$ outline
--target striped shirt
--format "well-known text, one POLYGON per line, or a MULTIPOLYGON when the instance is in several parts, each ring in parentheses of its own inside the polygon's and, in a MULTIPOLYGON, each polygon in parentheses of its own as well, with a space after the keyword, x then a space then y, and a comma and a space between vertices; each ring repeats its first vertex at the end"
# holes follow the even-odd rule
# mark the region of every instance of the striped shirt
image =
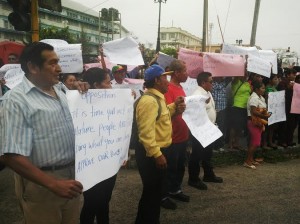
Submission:
POLYGON ((68 106, 66 97, 62 90, 63 87, 60 84, 53 86, 58 98, 53 97, 43 92, 32 83, 24 76, 23 81, 16 87, 4 95, 0 100, 0 155, 7 153, 12 153, 22 155, 28 157, 31 162, 38 167, 65 165, 75 160, 75 141, 74 128, 71 115, 68 106))

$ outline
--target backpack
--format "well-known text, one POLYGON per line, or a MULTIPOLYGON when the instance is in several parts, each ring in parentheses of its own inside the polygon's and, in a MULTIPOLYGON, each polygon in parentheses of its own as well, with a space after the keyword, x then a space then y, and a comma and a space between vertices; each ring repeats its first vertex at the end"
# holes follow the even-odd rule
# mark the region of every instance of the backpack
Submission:
POLYGON ((161 104, 158 97, 155 95, 149 92, 145 92, 147 93, 142 93, 140 97, 135 101, 134 106, 133 120, 132 127, 132 131, 130 141, 130 149, 134 149, 136 144, 138 141, 138 131, 136 119, 136 109, 139 102, 141 98, 145 95, 151 96, 155 98, 157 102, 159 108, 158 109, 158 114, 156 118, 156 121, 160 118, 162 109, 161 104))

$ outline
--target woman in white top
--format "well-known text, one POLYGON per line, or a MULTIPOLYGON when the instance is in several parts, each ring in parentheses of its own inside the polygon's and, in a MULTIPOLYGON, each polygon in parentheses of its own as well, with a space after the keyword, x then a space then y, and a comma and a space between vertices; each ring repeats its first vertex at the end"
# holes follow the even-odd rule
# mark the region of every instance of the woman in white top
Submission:
POLYGON ((250 137, 250 140, 248 148, 247 157, 244 163, 244 166, 248 168, 255 169, 257 169, 255 165, 259 165, 259 163, 258 162, 254 160, 253 156, 255 151, 258 146, 260 146, 261 140, 261 136, 263 129, 263 125, 258 126, 254 123, 253 122, 251 116, 255 116, 262 119, 267 120, 267 118, 271 116, 270 115, 269 113, 264 113, 260 110, 257 109, 266 109, 267 107, 265 100, 263 96, 265 91, 265 87, 263 83, 256 81, 255 80, 252 84, 253 88, 253 92, 248 100, 247 107, 247 112, 248 118, 247 125, 250 137))

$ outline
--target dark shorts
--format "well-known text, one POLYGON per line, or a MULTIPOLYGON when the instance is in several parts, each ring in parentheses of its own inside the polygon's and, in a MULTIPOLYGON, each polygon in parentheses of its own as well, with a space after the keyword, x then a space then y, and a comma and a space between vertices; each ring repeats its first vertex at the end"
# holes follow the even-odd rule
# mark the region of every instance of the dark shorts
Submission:
POLYGON ((247 126, 247 110, 246 108, 232 107, 231 107, 228 112, 229 112, 228 116, 228 120, 229 118, 231 128, 232 128, 237 131, 240 132, 243 130, 245 130, 247 126))

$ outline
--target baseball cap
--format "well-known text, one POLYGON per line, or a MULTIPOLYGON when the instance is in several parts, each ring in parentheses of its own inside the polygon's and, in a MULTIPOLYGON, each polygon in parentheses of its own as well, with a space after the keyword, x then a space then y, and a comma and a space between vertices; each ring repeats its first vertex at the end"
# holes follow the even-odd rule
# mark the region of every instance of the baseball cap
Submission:
POLYGON ((114 66, 113 65, 112 72, 113 73, 118 72, 124 70, 124 68, 122 66, 118 65, 114 66))
POLYGON ((154 64, 152 65, 148 68, 145 70, 144 75, 144 80, 147 81, 153 80, 158 77, 162 75, 170 75, 174 72, 173 71, 165 72, 165 71, 161 66, 154 64))

